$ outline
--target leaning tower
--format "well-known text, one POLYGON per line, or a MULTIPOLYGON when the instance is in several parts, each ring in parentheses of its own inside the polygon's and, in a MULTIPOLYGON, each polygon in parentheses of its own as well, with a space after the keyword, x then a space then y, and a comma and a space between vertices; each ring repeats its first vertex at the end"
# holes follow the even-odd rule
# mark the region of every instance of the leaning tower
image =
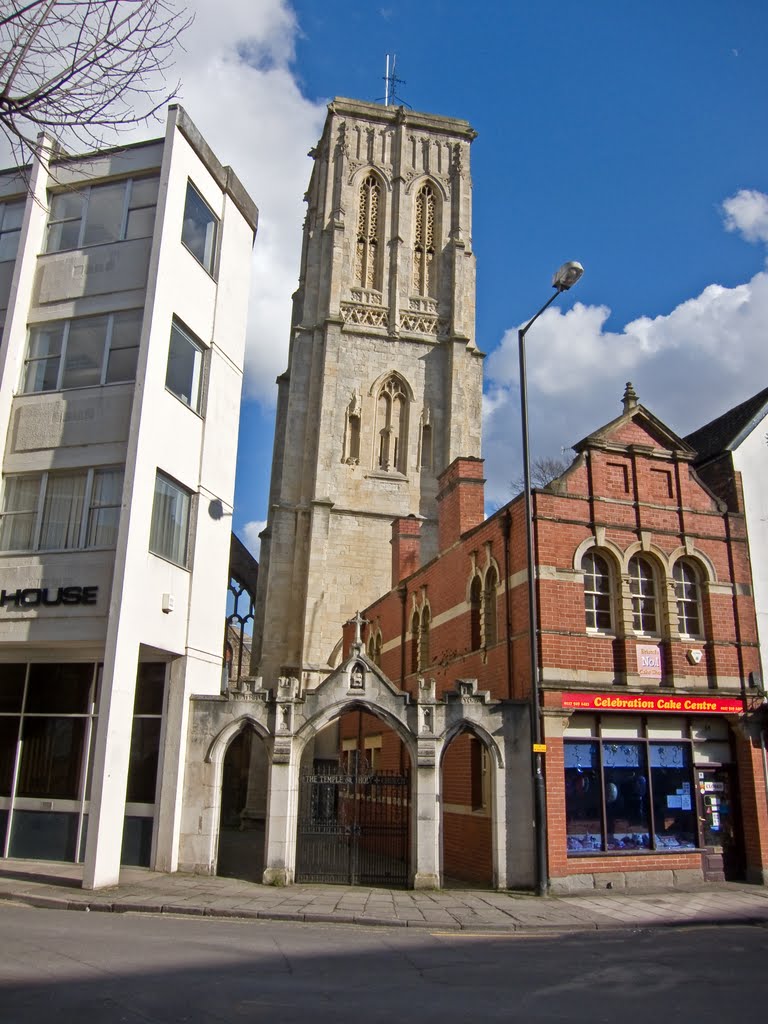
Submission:
POLYGON ((437 551, 436 507, 437 477, 457 456, 480 456, 482 357, 475 344, 475 263, 471 239, 470 145, 476 134, 465 121, 339 98, 330 104, 322 138, 311 154, 315 161, 308 191, 299 285, 294 300, 288 368, 280 378, 267 527, 263 534, 254 634, 253 669, 271 687, 279 674, 297 675, 305 688, 318 684, 338 658, 342 623, 391 586, 391 521, 412 514, 422 519, 422 561, 437 551))

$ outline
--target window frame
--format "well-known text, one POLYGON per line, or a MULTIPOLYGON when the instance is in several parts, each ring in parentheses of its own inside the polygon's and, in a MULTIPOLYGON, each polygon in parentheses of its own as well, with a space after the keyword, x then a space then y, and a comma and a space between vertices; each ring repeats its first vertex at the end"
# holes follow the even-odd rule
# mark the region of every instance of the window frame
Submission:
POLYGON ((189 571, 191 559, 191 546, 190 537, 193 518, 192 509, 194 493, 169 475, 158 468, 156 471, 150 527, 150 532, 148 548, 150 553, 183 569, 189 571), (179 560, 170 548, 162 549, 162 545, 155 535, 156 523, 156 511, 158 499, 158 484, 161 480, 186 500, 183 529, 183 557, 179 560))
POLYGON ((174 318, 171 327, 166 368, 165 389, 188 408, 202 417, 204 413, 204 401, 206 390, 206 385, 209 349, 180 321, 174 318), (189 399, 169 384, 169 376, 171 369, 172 346, 175 337, 181 338, 199 358, 192 376, 192 385, 189 391, 196 390, 196 396, 193 403, 191 394, 189 399))
POLYGON ((650 560, 640 555, 633 555, 629 560, 627 568, 632 611, 632 628, 637 635, 659 637, 662 629, 658 573, 650 560), (639 572, 635 578, 632 572, 633 564, 647 567, 649 579, 652 585, 652 590, 650 594, 642 592, 642 585, 645 579, 639 572), (643 606, 645 602, 650 602, 653 612, 648 612, 643 606), (647 628, 648 624, 645 620, 653 616, 653 628, 647 628), (639 588, 636 592, 635 585, 639 588))
POLYGON ((111 354, 135 349, 137 365, 139 354, 143 321, 143 308, 137 307, 103 314, 59 320, 45 321, 28 325, 26 353, 22 369, 22 375, 19 393, 23 395, 43 394, 119 384, 136 383, 136 370, 131 378, 108 380, 111 354), (92 383, 65 386, 65 376, 68 369, 67 362, 70 335, 73 331, 73 326, 101 319, 106 320, 100 360, 99 381, 92 383), (43 363, 54 359, 58 359, 55 387, 29 388, 28 375, 31 364, 43 363), (115 335, 115 323, 124 315, 127 322, 131 314, 138 314, 138 327, 135 345, 113 348, 113 339, 115 335), (58 354, 30 356, 36 332, 50 331, 58 327, 60 343, 58 354))
POLYGON ((591 548, 582 555, 580 568, 583 578, 584 605, 586 628, 589 633, 605 635, 611 635, 615 633, 614 616, 615 581, 610 560, 599 550, 595 548, 591 548), (600 625, 598 616, 606 613, 606 608, 599 609, 596 602, 600 597, 607 598, 607 606, 608 626, 600 625), (605 571, 600 577, 596 571, 594 563, 598 560, 603 564, 605 571), (596 580, 603 578, 607 581, 607 589, 598 589, 596 580), (589 560, 593 561, 591 568, 585 565, 589 560), (588 585, 595 581, 594 588, 588 585), (590 615, 594 621, 590 622, 590 615))
POLYGON ((198 264, 216 281, 218 273, 218 262, 220 246, 221 226, 221 221, 192 180, 188 178, 182 219, 181 242, 184 247, 193 257, 198 264), (187 214, 190 192, 196 197, 209 214, 214 228, 212 241, 206 237, 204 245, 204 258, 200 257, 185 236, 185 227, 188 219, 187 214))
POLYGON ((704 636, 701 594, 701 575, 696 566, 689 559, 680 558, 674 564, 672 570, 672 578, 674 585, 675 598, 678 620, 678 631, 681 636, 700 639, 704 636), (691 574, 692 580, 678 579, 678 571, 682 577, 686 572, 691 574), (693 597, 685 596, 686 588, 693 586, 693 597), (686 612, 686 606, 693 606, 694 614, 690 615, 686 612), (692 620, 695 620, 696 630, 687 628, 692 620))
POLYGON ((157 181, 159 190, 160 175, 156 174, 139 175, 99 182, 70 189, 51 190, 49 194, 49 209, 46 230, 44 255, 72 251, 99 245, 115 244, 119 242, 143 238, 152 238, 154 234, 156 216, 152 218, 152 229, 149 234, 127 237, 127 230, 130 213, 137 209, 148 209, 152 205, 157 208, 157 197, 154 204, 144 204, 135 207, 131 205, 134 182, 157 181), (122 208, 120 218, 120 230, 117 238, 90 242, 85 242, 92 192, 105 188, 123 186, 122 208), (73 245, 51 247, 50 240, 53 233, 51 229, 58 225, 79 221, 77 243, 73 245), (83 199, 78 217, 52 217, 56 197, 78 195, 83 199))
POLYGON ((22 199, 20 200, 11 200, 0 202, 0 254, 2 253, 2 244, 3 238, 15 234, 17 237, 13 255, 4 257, 0 255, 0 263, 13 262, 16 260, 18 253, 18 246, 20 238, 26 201, 22 199), (8 228, 5 226, 7 210, 16 208, 21 208, 21 220, 18 227, 14 227, 8 228))
POLYGON ((35 473, 17 473, 4 475, 3 481, 2 504, 0 508, 0 543, 2 538, 4 524, 7 516, 28 515, 34 517, 29 547, 0 547, 0 555, 20 553, 86 550, 114 550, 118 539, 115 535, 115 545, 89 545, 89 539, 96 478, 101 473, 112 473, 117 471, 123 474, 123 480, 120 486, 120 509, 122 505, 122 491, 124 484, 124 466, 102 466, 62 471, 47 470, 35 473), (46 511, 50 480, 69 476, 84 478, 79 523, 77 527, 77 542, 63 547, 45 547, 41 545, 46 523, 46 511), (18 479, 38 480, 37 495, 34 506, 26 510, 6 509, 9 481, 18 479))

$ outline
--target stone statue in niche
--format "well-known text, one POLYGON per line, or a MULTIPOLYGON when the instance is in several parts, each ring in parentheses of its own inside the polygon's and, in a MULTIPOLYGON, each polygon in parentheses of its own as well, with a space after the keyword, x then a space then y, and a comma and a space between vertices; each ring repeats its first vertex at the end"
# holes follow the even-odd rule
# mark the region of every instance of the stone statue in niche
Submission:
POLYGON ((364 689, 364 673, 363 666, 359 663, 355 663, 350 674, 350 689, 364 689))

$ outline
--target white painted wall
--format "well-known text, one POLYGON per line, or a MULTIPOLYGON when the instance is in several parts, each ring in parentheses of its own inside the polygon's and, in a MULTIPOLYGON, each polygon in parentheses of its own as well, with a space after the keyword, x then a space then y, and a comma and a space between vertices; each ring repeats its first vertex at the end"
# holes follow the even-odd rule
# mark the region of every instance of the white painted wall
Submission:
POLYGON ((734 468, 741 472, 750 549, 750 554, 763 676, 764 681, 768 670, 768 413, 733 453, 734 468))

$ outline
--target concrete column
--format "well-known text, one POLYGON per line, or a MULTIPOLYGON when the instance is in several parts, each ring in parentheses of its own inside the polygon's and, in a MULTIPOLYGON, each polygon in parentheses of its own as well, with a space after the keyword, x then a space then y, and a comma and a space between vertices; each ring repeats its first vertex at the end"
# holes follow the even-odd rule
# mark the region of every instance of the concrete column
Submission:
POLYGON ((181 657, 170 664, 166 685, 168 689, 161 740, 161 755, 158 766, 159 784, 152 866, 156 871, 175 872, 178 868, 178 846, 181 818, 188 717, 189 713, 189 697, 185 685, 188 657, 181 657))
POLYGON ((419 740, 418 762, 415 773, 414 811, 413 846, 412 856, 414 889, 440 889, 440 780, 439 761, 436 742, 419 740))
POLYGON ((265 864, 263 883, 269 885, 289 885, 294 883, 298 805, 298 766, 295 748, 295 742, 291 739, 287 741, 276 739, 274 752, 269 775, 269 793, 266 823, 265 864))

